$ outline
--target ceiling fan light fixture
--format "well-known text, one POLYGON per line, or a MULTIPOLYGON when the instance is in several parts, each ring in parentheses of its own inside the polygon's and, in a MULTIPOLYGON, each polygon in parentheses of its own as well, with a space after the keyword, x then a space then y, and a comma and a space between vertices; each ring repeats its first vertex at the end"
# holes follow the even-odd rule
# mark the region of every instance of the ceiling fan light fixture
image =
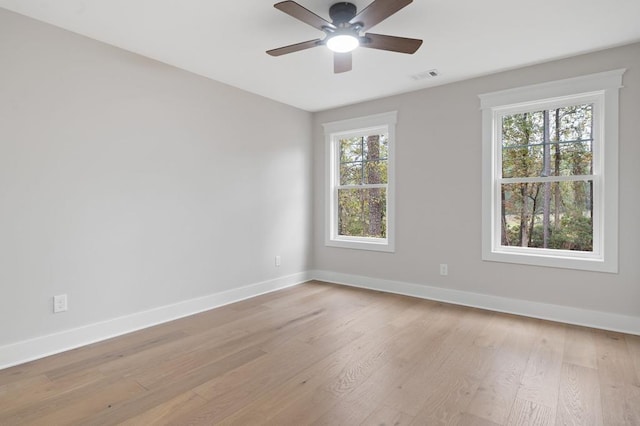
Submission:
POLYGON ((327 40, 326 45, 330 50, 340 53, 344 53, 351 52, 359 46, 359 41, 357 37, 353 35, 349 34, 337 34, 332 36, 327 40))

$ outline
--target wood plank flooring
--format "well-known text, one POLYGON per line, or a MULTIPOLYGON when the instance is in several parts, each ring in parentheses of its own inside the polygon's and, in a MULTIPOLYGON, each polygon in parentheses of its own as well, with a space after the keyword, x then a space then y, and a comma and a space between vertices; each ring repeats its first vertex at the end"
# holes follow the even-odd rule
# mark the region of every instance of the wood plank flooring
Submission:
POLYGON ((22 365, 0 371, 0 425, 109 425, 113 424, 142 425, 164 424, 187 425, 562 425, 640 425, 640 337, 573 326, 316 282, 287 289, 22 365))

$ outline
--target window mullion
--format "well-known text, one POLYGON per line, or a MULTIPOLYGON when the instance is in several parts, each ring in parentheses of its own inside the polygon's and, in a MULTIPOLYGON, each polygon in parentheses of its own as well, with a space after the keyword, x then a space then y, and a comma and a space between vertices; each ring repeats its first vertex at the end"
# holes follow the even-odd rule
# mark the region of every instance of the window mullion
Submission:
POLYGON ((337 190, 338 189, 364 189, 383 188, 387 188, 389 184, 363 184, 361 185, 336 185, 337 190))
POLYGON ((559 176, 533 177, 511 178, 498 178, 497 181, 501 184, 526 183, 538 183, 553 182, 576 181, 586 181, 593 180, 595 176, 593 175, 570 175, 568 176, 559 176))

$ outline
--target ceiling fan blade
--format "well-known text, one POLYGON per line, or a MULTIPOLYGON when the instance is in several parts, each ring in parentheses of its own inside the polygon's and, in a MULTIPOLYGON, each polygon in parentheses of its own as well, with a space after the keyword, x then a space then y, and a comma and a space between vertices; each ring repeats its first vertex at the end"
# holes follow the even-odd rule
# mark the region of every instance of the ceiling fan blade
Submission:
POLYGON ((333 29, 337 28, 333 24, 293 1, 284 1, 274 4, 274 7, 289 15, 322 31, 327 27, 333 29))
POLYGON ((341 73, 349 71, 352 69, 352 56, 351 52, 342 53, 334 52, 334 73, 341 73))
POLYGON ((348 22, 352 24, 360 22, 363 26, 360 31, 365 31, 379 23, 388 17, 392 15, 411 3, 414 0, 375 0, 348 22))
POLYGON ((311 40, 282 47, 266 51, 266 53, 272 56, 279 56, 311 48, 321 45, 321 39, 314 39, 316 40, 311 40))
POLYGON ((422 40, 418 39, 400 37, 384 35, 370 33, 366 33, 363 37, 360 38, 360 46, 363 47, 384 50, 402 53, 412 54, 416 52, 423 42, 422 40))

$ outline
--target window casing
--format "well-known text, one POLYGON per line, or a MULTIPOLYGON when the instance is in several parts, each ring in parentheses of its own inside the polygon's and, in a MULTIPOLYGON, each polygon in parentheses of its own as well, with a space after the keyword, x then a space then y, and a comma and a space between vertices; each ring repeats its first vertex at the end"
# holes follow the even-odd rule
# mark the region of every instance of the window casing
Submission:
POLYGON ((618 218, 618 95, 624 69, 608 72, 480 95, 483 114, 483 203, 482 260, 617 273, 618 218))
POLYGON ((394 252, 394 158, 396 111, 369 116, 324 124, 327 165, 325 242, 327 246, 380 251, 394 252))

